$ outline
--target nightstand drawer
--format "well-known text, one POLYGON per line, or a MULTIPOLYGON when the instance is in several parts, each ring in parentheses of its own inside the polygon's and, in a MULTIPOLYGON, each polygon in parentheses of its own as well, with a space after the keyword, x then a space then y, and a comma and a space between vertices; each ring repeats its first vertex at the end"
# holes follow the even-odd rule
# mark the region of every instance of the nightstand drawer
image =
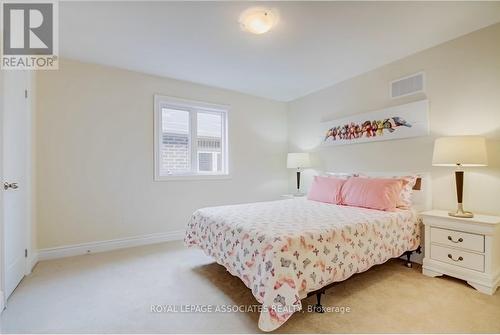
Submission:
POLYGON ((480 252, 484 252, 484 236, 482 235, 474 234, 451 230, 433 227, 431 227, 431 242, 434 242, 454 247, 480 252))
POLYGON ((458 266, 477 271, 484 272, 484 255, 481 255, 461 250, 454 249, 440 246, 436 245, 431 245, 431 258, 435 260, 458 266))

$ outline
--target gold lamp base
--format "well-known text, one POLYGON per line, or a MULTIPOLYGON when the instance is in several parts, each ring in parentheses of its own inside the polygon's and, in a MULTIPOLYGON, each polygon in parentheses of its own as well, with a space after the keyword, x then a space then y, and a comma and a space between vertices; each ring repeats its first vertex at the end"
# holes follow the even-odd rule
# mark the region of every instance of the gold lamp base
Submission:
POLYGON ((463 218, 473 218, 473 216, 474 216, 472 212, 464 211, 463 209, 463 205, 462 203, 458 203, 458 206, 456 211, 454 212, 448 212, 449 216, 463 218))

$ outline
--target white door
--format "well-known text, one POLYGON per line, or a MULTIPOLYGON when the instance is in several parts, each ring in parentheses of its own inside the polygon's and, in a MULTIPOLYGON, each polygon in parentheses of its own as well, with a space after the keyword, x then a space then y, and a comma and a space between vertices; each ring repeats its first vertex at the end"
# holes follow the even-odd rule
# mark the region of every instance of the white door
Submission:
POLYGON ((25 71, 3 71, 3 122, 2 126, 3 138, 3 155, 2 159, 3 169, 3 183, 2 187, 3 195, 4 244, 4 267, 5 299, 7 299, 25 275, 27 258, 29 207, 28 190, 29 174, 28 165, 30 161, 30 111, 26 94, 29 83, 29 73, 25 71))

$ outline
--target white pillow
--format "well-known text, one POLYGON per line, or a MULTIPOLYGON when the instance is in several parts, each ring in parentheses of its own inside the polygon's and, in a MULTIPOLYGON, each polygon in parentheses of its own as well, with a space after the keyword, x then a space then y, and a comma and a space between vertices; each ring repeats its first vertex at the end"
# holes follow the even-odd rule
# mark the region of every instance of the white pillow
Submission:
POLYGON ((334 177, 342 179, 347 179, 351 177, 355 177, 359 175, 356 173, 351 173, 333 172, 326 172, 325 175, 328 176, 334 177))

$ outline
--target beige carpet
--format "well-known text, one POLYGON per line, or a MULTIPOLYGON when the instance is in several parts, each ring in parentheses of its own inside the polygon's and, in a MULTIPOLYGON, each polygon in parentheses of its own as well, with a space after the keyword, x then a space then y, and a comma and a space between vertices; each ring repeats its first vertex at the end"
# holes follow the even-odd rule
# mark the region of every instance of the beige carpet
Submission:
MULTIPOLYGON (((180 242, 169 243, 43 262, 39 263, 32 274, 24 280, 8 301, 8 307, 1 316, 1 332, 82 333, 121 333, 204 332, 208 333, 259 332, 257 325, 258 313, 151 313, 151 305, 220 304, 252 305, 256 303, 250 292, 239 279, 233 277, 199 250, 184 248, 180 242)), ((429 278, 422 275, 418 266, 408 270, 400 260, 393 260, 354 277, 329 290, 324 298, 324 306, 350 307, 350 313, 296 313, 278 332, 314 333, 319 332, 351 333, 382 332, 397 333, 500 332, 500 290, 493 296, 482 295, 461 281, 449 278, 429 278)), ((315 298, 311 297, 303 301, 304 307, 315 302, 315 298)))

